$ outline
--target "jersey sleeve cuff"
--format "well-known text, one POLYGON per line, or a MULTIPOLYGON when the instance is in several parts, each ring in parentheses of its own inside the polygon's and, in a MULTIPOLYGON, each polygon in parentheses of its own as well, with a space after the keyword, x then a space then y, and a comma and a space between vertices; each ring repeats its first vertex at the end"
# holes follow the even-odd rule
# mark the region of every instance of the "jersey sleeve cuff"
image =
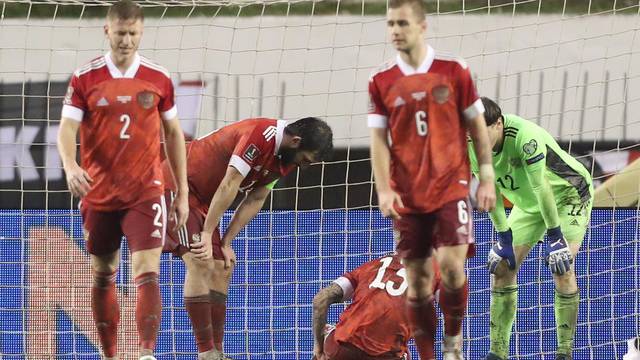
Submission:
POLYGON ((464 115, 468 120, 472 120, 474 119, 485 112, 484 106, 483 105, 481 99, 477 99, 474 103, 471 104, 468 108, 463 111, 464 115))
POLYGON ((341 287, 343 291, 343 301, 346 301, 351 299, 353 295, 354 291, 353 285, 349 279, 343 276, 342 276, 333 281, 333 283, 334 283, 341 287))
POLYGON ((382 115, 378 114, 368 114, 367 120, 369 129, 370 128, 387 128, 387 116, 382 115))
POLYGON ((161 115, 162 119, 166 121, 174 119, 177 115, 177 106, 175 105, 170 109, 161 113, 161 115))
POLYGON ((229 166, 231 166, 238 170, 242 175, 244 177, 246 177, 251 169, 250 165, 247 163, 240 157, 236 155, 232 155, 232 156, 229 162, 229 166))
POLYGON ((61 117, 66 118, 67 118, 80 122, 82 121, 84 114, 84 110, 81 109, 71 105, 63 105, 61 116, 61 117))

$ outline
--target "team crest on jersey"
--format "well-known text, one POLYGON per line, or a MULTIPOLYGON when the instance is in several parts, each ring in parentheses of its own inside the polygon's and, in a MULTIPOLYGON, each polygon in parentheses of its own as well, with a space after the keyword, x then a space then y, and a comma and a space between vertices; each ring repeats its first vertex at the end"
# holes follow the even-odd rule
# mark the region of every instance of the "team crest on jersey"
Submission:
POLYGON ((137 101, 140 105, 141 107, 145 109, 149 109, 153 107, 154 103, 154 97, 153 93, 147 91, 143 91, 137 94, 137 101))
POLYGON ((72 97, 74 93, 74 87, 70 86, 69 85, 65 96, 64 103, 66 105, 70 105, 72 102, 72 97))
POLYGON ((537 144, 536 140, 532 139, 529 142, 524 144, 523 146, 523 150, 525 154, 530 155, 534 154, 536 152, 537 148, 537 144))
POLYGON ((254 161, 259 155, 260 153, 259 149, 254 144, 250 144, 248 148, 244 151, 243 157, 244 159, 250 162, 254 161))
POLYGON ((448 87, 444 85, 440 85, 442 86, 437 86, 432 89, 432 95, 437 104, 443 104, 447 102, 449 100, 450 92, 448 87))

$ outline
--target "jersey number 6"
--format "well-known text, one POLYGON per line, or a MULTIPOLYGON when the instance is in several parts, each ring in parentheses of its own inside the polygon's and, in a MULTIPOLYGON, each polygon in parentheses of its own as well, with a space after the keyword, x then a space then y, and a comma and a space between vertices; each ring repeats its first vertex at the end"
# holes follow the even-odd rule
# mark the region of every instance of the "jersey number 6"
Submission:
POLYGON ((392 262, 394 258, 386 257, 379 260, 383 263, 379 270, 378 269, 377 275, 373 282, 369 286, 369 288, 376 288, 386 290, 389 295, 394 296, 399 296, 403 294, 406 290, 408 286, 406 279, 406 269, 404 268, 399 269, 396 273, 396 275, 402 278, 402 282, 399 287, 395 287, 396 284, 391 280, 387 280, 386 282, 382 282, 387 268, 392 262))
POLYGON ((418 135, 422 136, 426 136, 428 132, 428 125, 426 120, 427 116, 427 114, 424 110, 420 110, 415 113, 415 119, 417 130, 418 135))

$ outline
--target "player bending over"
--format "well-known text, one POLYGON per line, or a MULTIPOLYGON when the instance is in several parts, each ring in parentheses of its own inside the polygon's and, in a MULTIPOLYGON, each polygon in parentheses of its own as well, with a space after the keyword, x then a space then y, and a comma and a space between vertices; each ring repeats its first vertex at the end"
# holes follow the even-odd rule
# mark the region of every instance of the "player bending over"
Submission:
POLYGON ((463 59, 438 52, 423 42, 427 27, 423 3, 419 0, 390 0, 387 16, 387 28, 398 55, 379 69, 369 80, 370 107, 367 123, 371 129, 371 156, 380 210, 384 216, 391 216, 394 220, 394 228, 401 234, 397 250, 403 259, 407 274, 408 288, 407 299, 409 316, 421 360, 435 359, 433 339, 436 318, 431 289, 433 251, 437 249, 436 257, 442 277, 439 303, 445 318, 443 349, 443 357, 447 360, 462 360, 462 341, 461 328, 468 298, 468 284, 464 268, 467 256, 473 254, 473 239, 471 231, 471 215, 468 199, 470 174, 466 143, 467 129, 474 140, 481 159, 481 182, 477 192, 478 208, 482 211, 492 209, 495 202, 493 169, 491 165, 491 150, 483 115, 484 109, 476 93, 469 69, 463 59))
MULTIPOLYGON (((535 124, 515 115, 503 114, 499 106, 491 100, 483 97, 486 121, 493 150, 493 163, 496 175, 496 194, 502 193, 514 206, 507 219, 501 196, 490 216, 499 238, 490 251, 487 262, 488 269, 494 276, 490 313, 490 352, 485 359, 507 359, 509 354, 509 342, 517 305, 517 272, 523 261, 546 232, 547 240, 544 244, 545 261, 552 273, 556 290, 554 302, 557 338, 557 360, 571 359, 579 304, 579 297, 573 261, 580 247, 589 224, 593 191, 591 176, 585 167, 561 148, 550 134, 535 124)), ((469 143, 469 153, 472 160, 472 171, 477 174, 478 167, 473 149, 469 143)))
MULTIPOLYGON (((182 258, 186 266, 186 275, 184 287, 184 302, 191 321, 198 348, 198 359, 223 359, 223 338, 228 288, 236 257, 230 243, 246 224, 258 213, 276 181, 297 167, 305 167, 311 163, 326 160, 332 150, 332 132, 330 127, 320 119, 307 117, 288 124, 284 121, 263 118, 243 120, 224 127, 192 142, 188 147, 187 164, 190 212, 186 227, 176 232, 171 232, 165 249, 182 258), (225 211, 230 207, 239 191, 245 194, 222 238, 219 229, 219 222, 225 211)), ((165 166, 165 177, 168 183, 172 177, 169 168, 165 166)))
MULTIPOLYGON (((411 336, 410 327, 405 309, 406 290, 408 286, 405 269, 398 255, 390 255, 370 261, 343 275, 327 287, 319 291, 314 298, 313 307, 314 359, 319 360, 356 360, 407 359, 409 355, 407 343, 411 336), (333 329, 326 325, 327 314, 330 304, 352 300, 352 302, 341 315, 337 326, 333 329), (329 328, 331 332, 325 333, 325 327, 329 328)), ((436 293, 439 283, 439 275, 437 266, 433 266, 435 275, 432 292, 436 293)))
POLYGON ((81 198, 81 212, 87 250, 90 254, 93 279, 91 291, 91 306, 103 354, 106 359, 118 359, 117 334, 120 315, 115 282, 120 256, 121 237, 125 234, 131 253, 132 268, 136 286, 136 320, 140 349, 140 359, 152 360, 160 322, 161 302, 158 278, 161 250, 165 235, 166 212, 161 161, 161 126, 164 130, 170 164, 177 178, 178 190, 170 215, 177 209, 177 225, 183 225, 187 218, 188 206, 184 136, 180 128, 174 98, 174 90, 168 71, 137 54, 143 30, 143 16, 141 8, 131 1, 123 0, 110 7, 104 29, 111 51, 76 70, 72 76, 63 107, 58 138, 58 147, 66 175, 68 187, 73 195, 81 198), (76 163, 76 136, 80 130, 81 166, 76 163))

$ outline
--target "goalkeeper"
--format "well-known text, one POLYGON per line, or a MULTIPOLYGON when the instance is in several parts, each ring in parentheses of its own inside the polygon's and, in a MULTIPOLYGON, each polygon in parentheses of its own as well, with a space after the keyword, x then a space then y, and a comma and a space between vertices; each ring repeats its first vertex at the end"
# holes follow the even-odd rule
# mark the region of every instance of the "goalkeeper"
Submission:
MULTIPOLYGON (((516 280, 517 271, 531 249, 547 235, 544 245, 545 261, 552 273, 555 286, 554 302, 557 342, 556 360, 571 359, 579 304, 579 297, 573 261, 581 245, 589 223, 593 191, 590 174, 585 167, 561 148, 549 133, 535 124, 515 115, 503 115, 499 106, 491 100, 483 97, 482 101, 485 108, 485 118, 493 151, 493 161, 496 179, 496 195, 502 193, 514 206, 507 219, 502 201, 497 201, 495 209, 489 214, 499 236, 498 242, 494 244, 488 255, 487 265, 490 273, 494 274, 490 313, 490 352, 484 360, 508 359, 510 335, 516 312, 518 287, 516 280)), ((472 171, 478 177, 478 166, 472 144, 468 144, 472 171)))

